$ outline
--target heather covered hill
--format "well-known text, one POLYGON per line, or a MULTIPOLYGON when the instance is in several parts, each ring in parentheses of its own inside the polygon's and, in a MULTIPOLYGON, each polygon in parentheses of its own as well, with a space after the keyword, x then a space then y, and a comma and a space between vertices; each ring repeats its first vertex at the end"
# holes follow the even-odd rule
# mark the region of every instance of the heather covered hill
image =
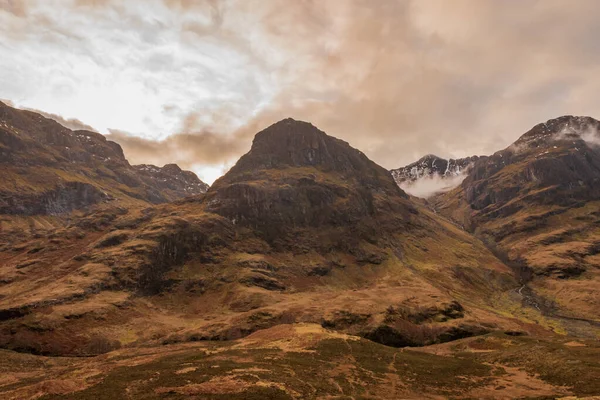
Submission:
MULTIPOLYGON (((101 207, 72 217, 68 225, 4 240, 0 248, 0 346, 8 358, 0 367, 12 379, 9 387, 0 386, 0 392, 16 398, 37 393, 82 398, 109 397, 125 391, 139 397, 160 397, 166 393, 223 398, 241 397, 305 398, 318 395, 370 396, 383 399, 392 396, 463 396, 593 394, 598 388, 590 378, 598 374, 597 349, 591 339, 600 333, 600 327, 583 325, 546 313, 523 280, 524 269, 507 259, 504 254, 429 208, 428 203, 411 199, 397 186, 391 174, 347 143, 329 136, 307 122, 285 119, 256 134, 251 150, 204 194, 150 207, 101 207), (41 358, 32 356, 97 356, 87 359, 41 358), (557 370, 556 362, 566 360, 576 366, 557 370), (50 372, 30 380, 42 366, 50 372), (349 382, 347 370, 355 371, 349 382)), ((141 172, 176 181, 180 172, 174 167, 139 166, 141 172)))
POLYGON ((491 247, 504 255, 505 259, 526 271, 526 291, 531 290, 532 301, 548 315, 557 315, 573 321, 571 325, 600 326, 597 311, 600 306, 599 288, 600 266, 598 255, 600 251, 600 136, 598 132, 599 122, 589 117, 563 116, 535 126, 509 147, 475 163, 473 169, 459 187, 450 192, 439 195, 432 202, 438 211, 454 219, 481 238, 491 247))
POLYGON ((100 357, 68 358, 37 357, 0 350, 0 369, 7 384, 0 386, 0 394, 9 399, 33 398, 42 395, 46 399, 118 399, 125 393, 133 398, 156 399, 170 398, 243 399, 300 399, 326 397, 340 398, 403 399, 475 398, 480 399, 513 398, 533 399, 546 398, 591 398, 600 391, 598 379, 600 348, 595 340, 579 341, 558 337, 544 339, 495 333, 427 347, 401 349, 385 346, 360 338, 331 331, 314 324, 285 324, 259 331, 243 339, 226 342, 199 342, 117 350, 100 357))

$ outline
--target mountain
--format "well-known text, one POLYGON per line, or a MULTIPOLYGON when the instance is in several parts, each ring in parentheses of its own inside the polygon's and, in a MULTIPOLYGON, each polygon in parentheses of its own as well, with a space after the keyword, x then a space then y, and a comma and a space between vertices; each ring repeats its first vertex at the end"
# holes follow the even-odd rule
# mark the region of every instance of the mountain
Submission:
POLYGON ((547 316, 527 300, 517 267, 498 258, 505 256, 425 203, 413 199, 398 187, 391 174, 346 143, 305 122, 285 118, 256 134, 249 152, 204 194, 146 207, 107 206, 72 216, 68 224, 27 235, 6 237, 0 244, 0 368, 9 384, 0 386, 0 394, 11 399, 41 396, 79 399, 132 397, 271 398, 367 397, 372 398, 475 398, 588 395, 600 392, 600 346, 592 339, 600 330, 592 326, 585 336, 565 336, 564 321, 547 316))
POLYGON ((204 193, 208 190, 209 186, 198 178, 194 172, 182 170, 177 164, 167 164, 161 167, 145 164, 135 165, 132 167, 137 170, 140 178, 150 185, 158 189, 167 199, 174 200, 185 197, 204 193))
POLYGON ((363 229, 377 230, 382 233, 384 228, 391 232, 405 225, 410 214, 416 212, 408 197, 390 178, 389 172, 368 159, 363 153, 351 147, 347 143, 329 136, 308 123, 287 119, 271 126, 256 135, 252 147, 225 176, 216 181, 204 199, 207 211, 225 216, 235 223, 250 226, 267 235, 280 235, 293 229, 326 227, 338 228, 352 226, 357 230, 366 225, 363 229))
POLYGON ((140 206, 165 202, 205 192, 207 187, 191 172, 185 172, 173 165, 157 168, 132 167, 125 158, 121 147, 98 133, 83 130, 73 131, 52 120, 33 112, 15 109, 0 102, 0 166, 3 176, 0 186, 0 214, 6 215, 5 219, 10 220, 10 216, 49 216, 66 215, 75 210, 87 210, 94 205, 118 204, 124 206, 136 204, 140 206))
POLYGON ((464 158, 447 160, 431 154, 423 157, 417 161, 404 167, 390 170, 394 179, 398 185, 409 184, 423 178, 429 178, 438 177, 443 179, 456 177, 467 173, 476 161, 482 157, 475 156, 464 158))
POLYGON ((560 317, 570 321, 568 329, 589 329, 600 324, 596 310, 600 304, 599 287, 600 273, 600 147, 599 122, 589 117, 563 116, 535 126, 509 147, 475 163, 471 171, 459 187, 431 200, 437 211, 454 219, 482 239, 508 262, 519 267, 523 272, 523 287, 532 302, 547 315, 560 317))
MULTIPOLYGON (((2 314, 6 320, 0 335, 0 343, 3 347, 46 354, 66 355, 90 352, 89 328, 109 343, 118 342, 116 332, 135 332, 135 341, 182 341, 193 337, 216 338, 235 338, 285 321, 319 323, 388 344, 423 344, 479 334, 499 324, 487 310, 495 295, 517 286, 510 269, 488 252, 481 243, 408 198, 386 170, 369 160, 364 154, 307 123, 288 119, 274 124, 256 135, 251 150, 202 197, 192 197, 152 209, 122 211, 107 209, 74 222, 67 228, 25 243, 10 243, 3 254, 2 314), (47 317, 56 309, 81 309, 79 318, 47 317), (93 322, 99 309, 113 313, 100 330, 93 322), (364 302, 348 303, 356 290, 362 293, 364 302), (394 307, 415 315, 415 322, 407 321, 394 307), (421 320, 437 324, 431 332, 419 325, 421 320), (58 324, 68 341, 56 336, 58 331, 46 325, 58 324), (157 317, 170 314, 170 322, 166 323, 157 317), (191 318, 200 311, 202 319, 191 318)), ((516 325, 507 320, 506 327, 517 329, 516 325)))

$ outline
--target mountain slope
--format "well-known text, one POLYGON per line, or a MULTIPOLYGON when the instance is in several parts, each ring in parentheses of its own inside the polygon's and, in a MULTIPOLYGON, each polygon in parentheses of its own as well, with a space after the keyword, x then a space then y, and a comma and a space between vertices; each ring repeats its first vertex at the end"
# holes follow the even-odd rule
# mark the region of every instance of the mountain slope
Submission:
POLYGON ((8 383, 0 386, 3 397, 92 398, 191 396, 206 398, 312 398, 317 397, 422 398, 461 397, 478 399, 598 394, 598 347, 596 341, 563 336, 565 327, 523 300, 521 286, 513 271, 472 235, 405 194, 395 183, 390 173, 342 141, 329 136, 307 123, 286 119, 256 134, 251 150, 204 194, 146 208, 103 207, 83 215, 74 215, 69 225, 0 244, 0 348, 0 368, 8 383), (24 353, 67 356, 103 356, 79 358, 38 357, 24 353))
POLYGON ((175 200, 180 198, 205 193, 210 186, 203 182, 191 171, 185 171, 175 164, 167 164, 161 167, 145 164, 135 165, 132 167, 137 170, 140 177, 143 181, 159 190, 166 199, 175 200))
POLYGON ((169 166, 157 171, 159 178, 147 170, 133 167, 127 162, 119 145, 94 132, 69 130, 56 122, 33 112, 14 109, 0 102, 0 166, 3 176, 0 186, 0 214, 30 216, 65 215, 74 210, 84 210, 93 205, 105 204, 110 202, 121 206, 154 204, 174 200, 185 196, 206 192, 206 186, 193 173, 180 171, 178 167, 169 166))
POLYGON ((572 324, 577 325, 577 319, 589 320, 584 324, 597 326, 600 322, 596 311, 600 305, 600 257, 600 136, 598 132, 599 122, 589 117, 564 116, 535 126, 512 145, 488 158, 477 161, 466 179, 453 191, 439 195, 433 202, 437 210, 457 220, 503 254, 512 263, 529 272, 524 275, 524 283, 531 279, 524 291, 533 290, 530 301, 549 315, 556 315, 574 319, 572 324))
POLYGON ((127 344, 187 341, 195 338, 232 339, 281 323, 300 322, 316 323, 394 346, 420 345, 484 333, 494 329, 528 329, 528 322, 508 319, 492 309, 519 308, 518 298, 512 298, 509 292, 519 286, 511 271, 476 239, 412 201, 397 187, 390 174, 360 152, 304 122, 284 120, 257 134, 251 150, 202 197, 194 197, 148 209, 127 212, 104 210, 75 221, 68 227, 23 243, 13 243, 0 254, 3 282, 0 288, 0 343, 3 347, 45 354, 89 354, 127 344), (104 322, 99 327, 95 321, 101 317, 104 322))
POLYGON ((243 339, 227 342, 200 342, 118 350, 100 357, 74 358, 46 358, 14 353, 0 350, 0 367, 6 384, 0 387, 0 394, 7 399, 35 398, 41 395, 48 399, 112 399, 124 397, 146 399, 180 398, 223 399, 305 399, 320 398, 423 399, 468 398, 486 399, 509 398, 531 399, 548 398, 591 399, 599 393, 600 351, 597 341, 570 341, 565 338, 550 340, 530 337, 495 334, 465 339, 446 344, 410 349, 395 349, 352 336, 330 331, 313 324, 285 324, 259 331, 243 339))

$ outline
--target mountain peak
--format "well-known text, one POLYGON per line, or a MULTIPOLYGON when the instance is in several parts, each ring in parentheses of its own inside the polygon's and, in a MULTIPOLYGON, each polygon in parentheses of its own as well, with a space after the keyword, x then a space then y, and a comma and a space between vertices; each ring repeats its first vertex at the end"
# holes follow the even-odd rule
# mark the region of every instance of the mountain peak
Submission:
POLYGON ((0 103, 0 166, 3 172, 4 185, 0 185, 0 213, 24 215, 51 215, 66 214, 74 210, 86 210, 97 204, 114 200, 152 203, 162 203, 205 192, 208 186, 199 180, 193 172, 183 171, 176 165, 167 165, 161 169, 156 167, 145 169, 131 166, 124 156, 122 147, 99 133, 85 130, 71 130, 52 119, 32 111, 22 110, 0 103))
POLYGON ((235 173, 245 170, 270 169, 278 169, 290 167, 316 167, 326 170, 333 170, 346 173, 356 172, 367 165, 374 164, 361 152, 353 148, 346 142, 328 135, 310 123, 287 118, 276 123, 256 134, 250 152, 242 157, 230 172, 235 173))
POLYGON ((303 130, 307 130, 310 129, 319 131, 316 127, 309 122, 298 120, 289 117, 274 123, 263 130, 256 135, 255 138, 260 138, 261 134, 268 132, 272 133, 277 132, 281 134, 284 133, 303 133, 303 130))
POLYGON ((442 158, 434 154, 430 154, 432 153, 428 154, 427 154, 417 161, 417 163, 421 161, 428 160, 441 160, 442 158))
POLYGON ((600 122, 593 118, 586 116, 578 116, 566 115, 560 117, 554 118, 542 123, 536 125, 518 139, 516 143, 521 143, 551 138, 556 139, 567 139, 571 137, 576 139, 586 134, 597 132, 600 127, 600 122))
POLYGON ((273 124, 256 134, 253 141, 252 150, 261 151, 268 149, 276 145, 283 145, 288 148, 308 146, 315 147, 316 143, 314 139, 327 137, 327 135, 310 123, 289 118, 287 118, 273 124))
POLYGON ((283 231, 291 227, 306 226, 345 225, 389 209, 398 208, 408 212, 410 206, 404 203, 407 196, 395 183, 387 170, 370 160, 361 152, 353 148, 346 142, 328 135, 308 122, 285 119, 274 124, 256 134, 250 151, 242 157, 230 171, 214 183, 204 199, 208 211, 223 215, 238 223, 243 223, 273 232, 283 231))
POLYGON ((392 175, 397 183, 399 185, 412 183, 422 178, 431 178, 435 176, 442 178, 451 178, 456 177, 467 172, 480 157, 475 156, 458 159, 444 159, 433 154, 428 154, 415 162, 400 168, 391 170, 392 175))

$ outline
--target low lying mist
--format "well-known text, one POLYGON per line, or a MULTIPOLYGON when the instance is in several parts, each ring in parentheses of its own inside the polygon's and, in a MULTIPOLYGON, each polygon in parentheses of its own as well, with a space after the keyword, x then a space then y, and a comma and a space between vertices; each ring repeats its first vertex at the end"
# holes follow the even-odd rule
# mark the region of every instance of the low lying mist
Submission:
POLYGON ((580 137, 589 145, 596 147, 600 147, 600 134, 597 129, 591 129, 591 128, 580 134, 580 137))
POLYGON ((428 198, 436 194, 449 191, 460 185, 466 177, 466 174, 461 174, 456 176, 443 178, 437 175, 424 177, 410 183, 406 182, 401 184, 400 187, 409 194, 417 197, 428 198))
POLYGON ((590 146, 596 147, 600 147, 600 134, 598 130, 595 126, 589 125, 584 129, 579 129, 569 126, 565 127, 559 132, 556 138, 558 140, 563 140, 568 139, 569 135, 577 135, 583 140, 590 146))

